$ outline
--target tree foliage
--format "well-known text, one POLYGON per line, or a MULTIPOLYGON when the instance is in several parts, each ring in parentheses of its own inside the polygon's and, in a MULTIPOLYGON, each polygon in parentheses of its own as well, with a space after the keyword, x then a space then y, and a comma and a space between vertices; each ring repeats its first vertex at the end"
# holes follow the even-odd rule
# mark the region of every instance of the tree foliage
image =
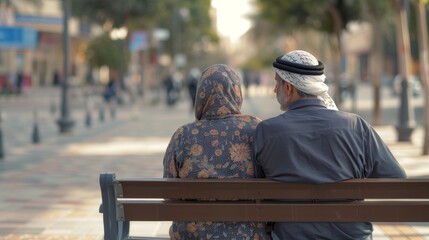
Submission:
MULTIPOLYGON (((122 50, 122 44, 118 41, 113 41, 108 34, 103 34, 93 39, 89 45, 87 51, 87 57, 91 66, 96 67, 107 66, 113 69, 119 69, 121 65, 121 61, 127 61, 127 57, 122 58, 123 51, 122 50)), ((124 52, 127 54, 127 51, 124 52)))
POLYGON ((158 19, 163 17, 166 13, 163 9, 162 1, 138 0, 117 1, 113 0, 72 0, 72 14, 77 17, 85 21, 103 25, 110 22, 114 28, 118 27, 127 26, 133 21, 143 20, 144 24, 149 24, 153 21, 157 21, 158 19))
POLYGON ((297 29, 302 30, 308 28, 313 29, 330 34, 335 37, 334 46, 334 50, 336 63, 333 64, 334 68, 335 98, 338 105, 342 103, 340 83, 340 70, 339 68, 342 49, 341 40, 341 31, 346 28, 347 24, 351 21, 359 19, 361 8, 359 0, 326 0, 322 1, 312 0, 290 0, 286 1, 266 0, 257 0, 262 16, 278 27, 280 31, 291 31, 297 29))
POLYGON ((217 36, 213 32, 211 26, 211 20, 209 15, 210 5, 210 0, 198 0, 200 1, 186 0, 179 1, 171 0, 164 0, 160 1, 150 0, 128 0, 124 1, 110 0, 72 0, 72 11, 73 15, 85 21, 102 25, 109 23, 115 28, 126 26, 131 31, 138 29, 144 29, 149 31, 155 28, 166 28, 172 31, 174 21, 181 21, 183 29, 186 33, 195 33, 201 36, 206 36, 211 40, 217 41, 217 36), (186 8, 190 14, 184 19, 177 19, 175 12, 176 9, 181 9, 186 8))
POLYGON ((326 0, 322 1, 312 0, 290 0, 286 1, 266 0, 257 0, 257 3, 260 8, 262 16, 273 23, 279 28, 286 31, 290 31, 298 28, 301 29, 306 28, 315 29, 324 32, 331 33, 335 33, 335 18, 330 14, 333 9, 337 10, 341 19, 340 28, 344 29, 348 22, 358 19, 360 12, 359 0, 326 0))
POLYGON ((156 28, 163 28, 169 30, 170 34, 170 38, 164 44, 164 52, 173 52, 175 44, 183 51, 191 53, 194 45, 203 41, 217 42, 218 38, 211 28, 212 25, 209 13, 211 0, 183 0, 179 1, 171 0, 164 0, 160 1, 152 0, 128 0, 124 1, 110 0, 72 0, 72 14, 82 20, 87 22, 94 23, 112 28, 127 27, 130 34, 135 30, 145 30, 151 36, 152 31, 156 28), (179 27, 180 39, 174 35, 179 27), (178 11, 187 13, 186 16, 178 15, 178 11))

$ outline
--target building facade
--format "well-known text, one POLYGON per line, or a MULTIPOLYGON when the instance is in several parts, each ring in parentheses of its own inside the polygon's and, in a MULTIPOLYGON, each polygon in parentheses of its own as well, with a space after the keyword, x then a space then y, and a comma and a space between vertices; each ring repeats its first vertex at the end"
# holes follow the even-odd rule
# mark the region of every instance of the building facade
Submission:
MULTIPOLYGON (((63 19, 62 0, 56 0, 42 1, 33 4, 26 1, 13 0, 8 4, 2 3, 0 6, 0 89, 12 87, 16 82, 17 75, 22 73, 24 81, 24 88, 52 85, 56 84, 54 76, 57 72, 60 81, 63 75, 63 19)), ((89 73, 85 57, 85 53, 87 45, 95 29, 93 26, 80 22, 76 19, 71 18, 69 22, 70 44, 70 68, 69 78, 72 84, 79 84, 85 82, 89 73)))

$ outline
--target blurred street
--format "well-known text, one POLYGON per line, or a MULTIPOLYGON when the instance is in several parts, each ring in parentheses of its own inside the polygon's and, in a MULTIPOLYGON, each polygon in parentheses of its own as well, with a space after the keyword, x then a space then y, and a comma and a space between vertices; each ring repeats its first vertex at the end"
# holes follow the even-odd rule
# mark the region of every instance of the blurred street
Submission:
MULTIPOLYGON (((174 131, 183 124, 193 121, 194 117, 191 112, 188 97, 184 92, 176 106, 168 107, 163 101, 155 106, 145 99, 132 104, 127 102, 123 105, 116 106, 114 118, 106 108, 104 115, 104 122, 100 121, 99 114, 101 100, 99 96, 90 96, 91 127, 85 126, 85 105, 89 105, 79 88, 71 90, 71 114, 76 123, 72 133, 60 135, 56 123, 59 116, 59 88, 35 88, 19 96, 0 96, 0 109, 4 117, 2 124, 5 159, 0 159, 0 239, 102 239, 103 233, 102 215, 98 211, 101 200, 98 182, 100 172, 115 172, 118 177, 162 177, 162 160, 165 149, 174 131), (33 145, 31 136, 34 122, 34 111, 37 111, 40 143, 33 145)), ((395 125, 397 121, 399 100, 386 88, 382 95, 383 125, 374 127, 391 149, 410 177, 429 177, 429 156, 421 156, 423 109, 423 101, 422 96, 415 98, 417 126, 412 137, 412 142, 400 143, 396 141, 395 125)), ((374 239, 429 239, 429 223, 379 223, 375 225, 374 239)), ((265 119, 280 114, 279 106, 271 89, 250 88, 250 95, 245 98, 242 112, 265 119)), ((147 222, 131 225, 131 235, 156 236, 168 236, 169 222, 147 222)), ((358 86, 356 109, 359 114, 371 122, 371 87, 363 84, 358 86)), ((350 98, 346 98, 342 110, 350 111, 353 105, 350 98)))

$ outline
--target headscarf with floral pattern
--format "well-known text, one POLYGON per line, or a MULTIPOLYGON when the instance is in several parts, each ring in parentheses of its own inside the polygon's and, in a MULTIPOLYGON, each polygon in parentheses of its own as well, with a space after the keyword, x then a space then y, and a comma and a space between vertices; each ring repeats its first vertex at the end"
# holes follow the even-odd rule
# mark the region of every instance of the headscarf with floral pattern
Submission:
POLYGON ((203 71, 202 76, 198 84, 197 91, 197 99, 195 105, 195 115, 197 120, 206 119, 212 119, 221 118, 228 115, 235 114, 240 114, 240 111, 242 103, 242 96, 239 76, 233 69, 226 65, 220 64, 216 64, 207 68, 203 71))

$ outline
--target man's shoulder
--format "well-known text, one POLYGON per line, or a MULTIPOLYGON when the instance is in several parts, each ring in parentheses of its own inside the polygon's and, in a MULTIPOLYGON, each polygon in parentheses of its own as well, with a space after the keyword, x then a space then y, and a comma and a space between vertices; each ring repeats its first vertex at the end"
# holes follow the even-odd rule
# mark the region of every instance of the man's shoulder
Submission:
POLYGON ((339 117, 346 119, 350 121, 358 122, 362 124, 363 122, 365 125, 369 125, 364 118, 359 115, 355 113, 341 111, 337 111, 339 117))
POLYGON ((284 118, 283 114, 263 120, 258 124, 258 128, 276 126, 285 124, 284 121, 286 121, 282 118, 284 118))
POLYGON ((278 122, 280 118, 282 118, 285 113, 282 113, 282 114, 272 117, 262 120, 261 123, 267 123, 278 122))

